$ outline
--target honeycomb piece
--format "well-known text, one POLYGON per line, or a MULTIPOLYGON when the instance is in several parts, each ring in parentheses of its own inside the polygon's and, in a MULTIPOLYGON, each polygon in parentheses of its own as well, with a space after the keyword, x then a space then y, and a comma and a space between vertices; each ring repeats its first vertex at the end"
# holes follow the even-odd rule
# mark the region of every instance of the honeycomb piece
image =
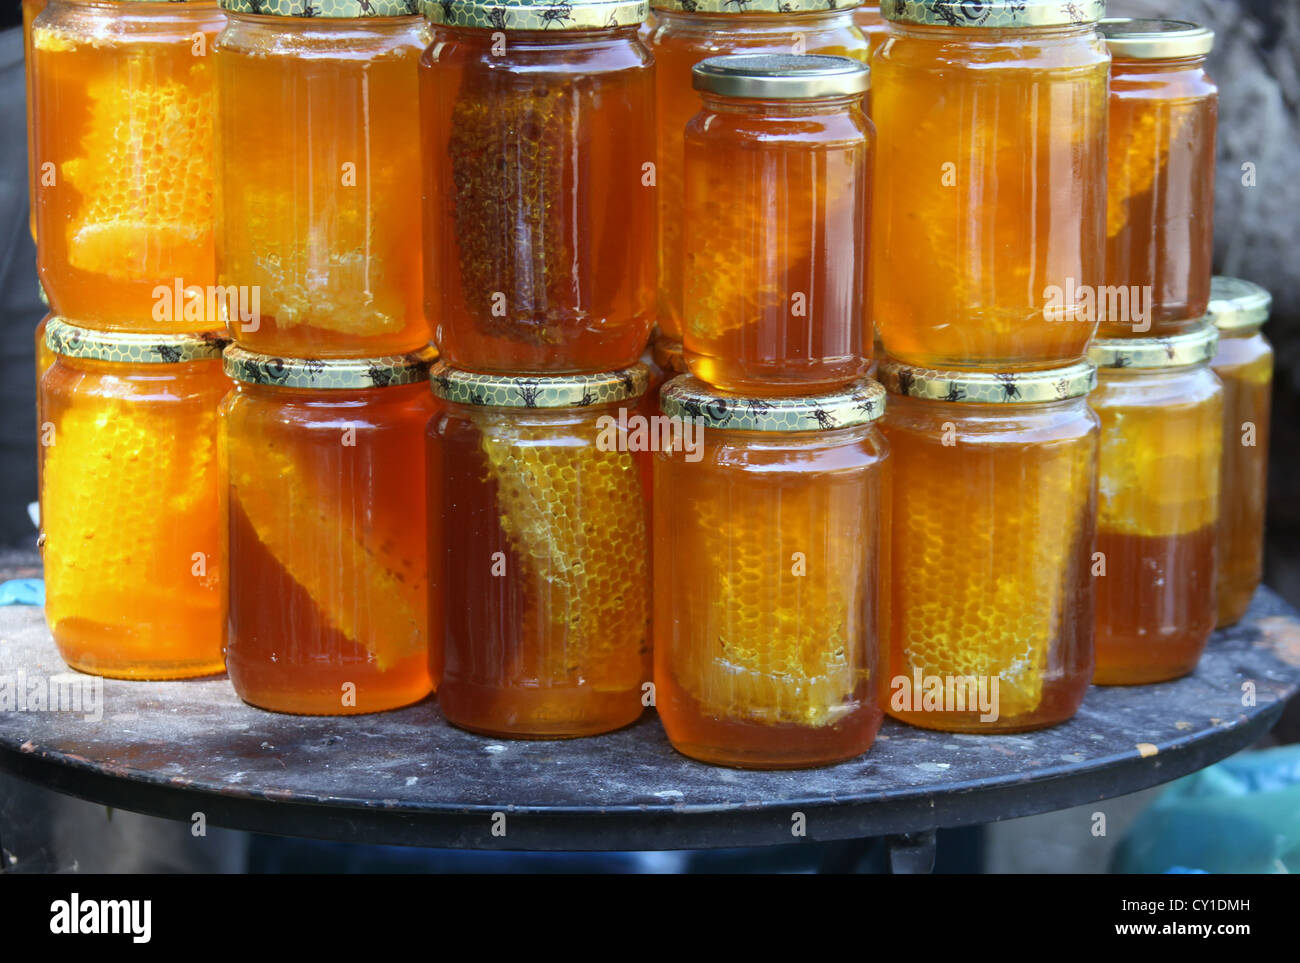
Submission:
POLYGON ((916 450, 912 443, 895 445, 898 472, 907 482, 896 487, 894 510, 893 616, 904 663, 895 670, 910 677, 916 667, 926 676, 999 678, 998 707, 1002 720, 1031 714, 1041 703, 1048 653, 1064 613, 1070 559, 1081 536, 1080 500, 1092 481, 1090 446, 1074 443, 1020 456, 1008 450, 968 453, 955 484, 953 462, 930 445, 916 450), (1013 470, 1006 467, 1007 458, 1020 458, 1013 470))
POLYGON ((707 714, 758 724, 821 727, 834 724, 854 709, 854 692, 865 677, 855 646, 861 644, 847 637, 857 588, 851 578, 861 569, 861 545, 856 531, 830 531, 825 486, 809 484, 779 492, 779 511, 762 504, 736 505, 734 492, 722 486, 703 486, 692 500, 693 528, 697 541, 688 551, 711 561, 701 596, 707 600, 706 637, 683 647, 678 681, 707 714), (793 552, 805 552, 808 575, 796 576, 792 571, 793 552))
POLYGON ((527 625, 547 625, 548 636, 521 650, 520 659, 537 663, 524 671, 551 682, 589 683, 595 691, 622 691, 642 680, 649 611, 647 539, 644 502, 637 465, 628 452, 602 451, 591 445, 555 445, 553 428, 522 424, 511 414, 478 410, 473 415, 498 499, 501 527, 531 581, 544 583, 546 592, 529 592, 525 605, 527 625))
POLYGON ((83 156, 62 163, 61 177, 82 196, 82 207, 67 226, 69 262, 73 267, 121 281, 139 280, 141 269, 151 265, 177 276, 204 277, 211 273, 210 237, 213 223, 212 122, 213 105, 206 64, 196 59, 186 84, 174 81, 123 87, 117 76, 90 83, 87 92, 92 112, 82 144, 83 156))
POLYGON ((43 52, 58 53, 68 52, 77 49, 77 43, 65 30, 46 27, 33 27, 32 34, 32 48, 43 52))
POLYGON ((383 671, 426 649, 427 599, 427 574, 416 561, 397 556, 372 526, 358 532, 354 538, 339 537, 353 511, 323 483, 311 478, 287 453, 269 444, 227 436, 231 497, 243 511, 264 547, 315 602, 326 621, 348 640, 369 650, 383 671), (327 557, 322 557, 319 546, 337 546, 327 557))
POLYGON ((1127 125, 1111 123, 1108 159, 1108 186, 1107 227, 1108 237, 1114 238, 1128 225, 1130 199, 1150 193, 1159 171, 1167 166, 1170 151, 1181 131, 1193 115, 1194 107, 1175 105, 1164 106, 1156 104, 1127 102, 1123 115, 1131 120, 1127 125))

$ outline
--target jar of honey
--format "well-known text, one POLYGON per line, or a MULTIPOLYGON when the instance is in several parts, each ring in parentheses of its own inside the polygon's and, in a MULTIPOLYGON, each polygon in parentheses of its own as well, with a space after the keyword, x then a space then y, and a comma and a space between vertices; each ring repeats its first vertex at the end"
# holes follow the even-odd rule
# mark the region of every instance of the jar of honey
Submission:
POLYGON ((1008 371, 1051 368, 1081 361, 1098 322, 1097 296, 1104 277, 1107 80, 1109 56, 1095 28, 1104 6, 1101 0, 986 0, 964 4, 945 0, 892 0, 881 7, 890 24, 888 39, 872 56, 871 118, 877 129, 870 255, 873 318, 887 354, 902 363, 924 367, 1008 371))
POLYGON ((1085 401, 1096 374, 1086 362, 1052 370, 1010 373, 937 371, 885 361, 878 370, 891 398, 883 428, 894 458, 891 622, 879 691, 883 709, 893 717, 923 728, 960 732, 1016 732, 1046 727, 1069 719, 1080 706, 1093 669, 1093 582, 1091 571, 1096 511, 1098 423, 1085 401))
POLYGON ((639 465, 655 437, 639 406, 649 375, 643 365, 594 375, 523 377, 475 374, 441 364, 432 373, 433 392, 441 401, 428 430, 431 484, 429 520, 436 594, 446 600, 437 629, 444 639, 438 700, 446 720, 459 727, 501 737, 568 738, 614 730, 635 721, 650 701, 644 689, 649 676, 650 565, 645 477, 639 465))
POLYGON ((432 33, 411 0, 332 0, 314 5, 263 0, 221 0, 230 20, 213 48, 217 83, 218 273, 227 295, 218 304, 233 338, 249 351, 303 358, 354 358, 401 354, 426 346, 431 335, 423 301, 421 212, 417 197, 423 173, 415 114, 418 97, 418 60, 432 33))
POLYGON ((55 313, 95 329, 159 333, 191 332, 220 326, 218 320, 185 306, 207 301, 196 297, 177 304, 174 291, 194 288, 206 292, 215 280, 213 229, 213 67, 209 56, 212 42, 225 19, 214 2, 125 2, 97 0, 52 0, 32 24, 34 143, 39 272, 55 313))
POLYGON ((1098 339, 1088 353, 1099 368, 1099 384, 1089 400, 1102 425, 1100 464, 1096 594, 1096 669, 1093 681, 1098 684, 1145 684, 1173 679, 1193 671, 1216 623, 1216 546, 1219 518, 1224 392, 1209 363, 1215 352, 1216 334, 1211 324, 1190 332, 1157 339, 1098 339))
POLYGON ((1213 241, 1214 174, 1218 92, 1204 65, 1214 42, 1214 32, 1195 23, 1173 20, 1107 19, 1099 24, 1112 58, 1110 83, 1106 271, 1107 299, 1123 298, 1108 305, 1098 335, 1105 338, 1159 336, 1189 330, 1200 324, 1209 300, 1213 241))
POLYGON ((674 431, 655 456, 654 629, 656 706, 670 741, 679 752, 710 763, 747 768, 786 769, 824 765, 858 756, 870 748, 882 718, 875 692, 879 645, 887 617, 890 451, 874 424, 884 409, 884 391, 866 379, 830 394, 760 398, 723 395, 691 376, 681 376, 663 387, 660 404, 674 431))
POLYGON ((686 226, 683 164, 685 127, 701 106, 693 84, 692 66, 711 56, 740 53, 757 54, 823 54, 847 56, 866 62, 869 43, 854 23, 854 0, 651 0, 657 23, 649 38, 655 64, 657 126, 658 278, 657 322, 667 337, 680 341, 683 335, 685 282, 683 248, 686 226))
POLYGON ((645 0, 585 0, 550 6, 508 0, 431 3, 425 9, 435 26, 434 39, 421 61, 421 112, 425 142, 426 294, 440 349, 449 365, 485 373, 597 373, 635 364, 647 343, 654 320, 655 153, 653 60, 637 35, 647 10, 645 0))
POLYGON ((207 675, 222 672, 224 620, 217 445, 217 408, 229 385, 219 360, 224 341, 216 335, 149 335, 91 331, 51 317, 46 328, 48 346, 56 358, 40 382, 41 518, 47 621, 62 658, 74 669, 106 677, 157 680, 207 675))
POLYGON ((348 715, 392 709, 423 699, 435 686, 429 665, 439 637, 430 634, 424 428, 434 408, 426 386, 431 351, 361 360, 273 358, 232 346, 225 355, 226 370, 237 382, 221 408, 221 439, 228 493, 229 636, 226 666, 237 694, 248 703, 275 711, 315 715, 348 715))
POLYGON ((884 41, 888 34, 888 27, 881 13, 879 0, 864 0, 853 8, 854 22, 868 40, 870 52, 874 52, 884 41))
POLYGON ((1274 351, 1260 329, 1270 313, 1271 295, 1263 288, 1248 281, 1227 277, 1214 277, 1211 285, 1208 318, 1219 329, 1218 349, 1211 366, 1224 388, 1224 424, 1218 542, 1217 624, 1221 627, 1240 621, 1262 579, 1274 351))
POLYGON ((34 97, 33 84, 33 55, 32 32, 34 20, 47 6, 48 0, 22 0, 22 13, 24 33, 24 49, 27 138, 29 185, 29 228, 34 242, 36 238, 37 167, 35 160, 35 136, 33 102, 34 97))
POLYGON ((856 59, 821 55, 734 55, 706 59, 692 69, 704 105, 687 126, 685 135, 684 344, 686 361, 695 376, 722 391, 763 395, 824 393, 861 378, 867 364, 866 255, 869 208, 868 169, 873 132, 862 108, 869 69, 856 59))

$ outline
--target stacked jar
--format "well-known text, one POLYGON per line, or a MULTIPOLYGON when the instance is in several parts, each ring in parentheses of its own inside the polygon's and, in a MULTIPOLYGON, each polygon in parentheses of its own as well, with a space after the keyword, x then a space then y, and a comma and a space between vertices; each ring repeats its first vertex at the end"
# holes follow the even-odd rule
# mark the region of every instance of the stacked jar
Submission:
POLYGON ((1022 731, 1059 723, 1076 713, 1093 669, 1093 546, 1099 426, 1085 399, 1096 378, 1084 355, 1098 323, 1094 301, 1104 274, 1107 77, 1109 57, 1095 29, 1103 4, 1037 0, 957 4, 941 0, 903 0, 882 5, 887 36, 872 55, 871 115, 879 131, 871 238, 871 319, 883 345, 878 374, 892 396, 883 427, 893 458, 890 626, 877 688, 886 713, 917 726, 961 732, 1022 731))
POLYGON ((437 634, 430 631, 425 515, 427 502, 423 432, 433 407, 425 384, 433 358, 422 287, 419 139, 411 134, 408 116, 418 97, 418 63, 431 31, 408 0, 336 0, 315 6, 253 0, 221 0, 229 21, 212 48, 216 90, 217 274, 226 326, 235 343, 226 353, 225 368, 235 384, 220 410, 229 596, 228 672, 240 698, 265 709, 306 714, 353 714, 386 710, 420 700, 432 690, 437 634))
POLYGON ((29 35, 31 189, 41 285, 51 309, 41 331, 49 354, 38 351, 42 531, 48 622, 63 659, 80 670, 112 677, 158 679, 210 674, 222 670, 223 599, 218 518, 221 494, 215 481, 217 405, 227 386, 218 358, 225 339, 211 331, 220 324, 210 306, 213 280, 213 67, 209 52, 224 19, 213 2, 99 2, 95 0, 53 0, 23 4, 29 35))
POLYGON ((430 580, 440 707, 450 724, 478 732, 517 738, 566 738, 605 732, 636 721, 649 699, 649 494, 644 397, 650 372, 636 361, 647 347, 654 316, 655 168, 653 59, 638 34, 648 12, 645 0, 580 0, 560 6, 475 0, 425 6, 434 31, 421 63, 420 109, 425 152, 426 300, 442 358, 431 380, 437 408, 428 428, 430 580))
POLYGON ((1109 90, 1109 155, 1107 177, 1105 286, 1096 300, 1103 318, 1089 355, 1099 367, 1099 385, 1090 400, 1102 423, 1097 554, 1097 684, 1157 683, 1193 671, 1216 623, 1216 567, 1223 430, 1223 391, 1209 364, 1215 353, 1215 330, 1205 319, 1210 294, 1217 90, 1204 69, 1214 33, 1194 23, 1168 20, 1103 20, 1100 29, 1113 59, 1109 90))

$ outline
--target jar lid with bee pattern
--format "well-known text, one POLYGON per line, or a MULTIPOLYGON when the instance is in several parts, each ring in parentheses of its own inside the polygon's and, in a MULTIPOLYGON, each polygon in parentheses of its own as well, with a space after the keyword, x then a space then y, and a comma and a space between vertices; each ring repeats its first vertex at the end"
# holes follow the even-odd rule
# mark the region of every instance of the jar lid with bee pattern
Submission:
POLYGON ((171 334, 137 333, 93 330, 74 325, 61 318, 51 317, 47 323, 45 337, 47 347, 56 354, 67 357, 130 364, 167 364, 219 359, 230 340, 224 331, 171 334))
POLYGON ((1260 327, 1269 319, 1273 297, 1264 287, 1249 281, 1225 276, 1216 276, 1212 279, 1207 317, 1220 331, 1241 331, 1260 327))
POLYGON ((1218 332, 1213 324, 1203 322, 1195 329, 1185 333, 1155 338, 1134 338, 1094 339, 1088 350, 1088 359, 1101 368, 1110 369, 1133 368, 1145 369, 1183 367, 1209 362, 1214 356, 1217 348, 1218 332))
POLYGON ((427 379, 429 369, 436 360, 438 352, 431 346, 403 355, 392 355, 360 359, 315 359, 283 358, 251 352, 232 344, 224 353, 225 374, 238 381, 247 384, 328 390, 352 390, 378 388, 420 383, 427 379))
POLYGON ((526 375, 483 374, 460 369, 441 363, 430 372, 430 381, 434 395, 446 401, 477 406, 550 409, 601 405, 639 398, 648 389, 650 371, 644 364, 638 363, 622 369, 590 374, 526 375))
POLYGON ((1083 362, 1052 369, 1008 372, 935 370, 905 365, 885 359, 879 366, 877 375, 890 393, 927 400, 979 404, 1023 404, 1059 401, 1086 396, 1096 386, 1096 369, 1093 364, 1083 362))
POLYGON ((421 0, 219 0, 219 5, 222 10, 233 13, 292 18, 357 19, 384 18, 412 16, 421 14, 421 0))
POLYGON ((1093 23, 1100 21, 1105 13, 1105 0, 882 0, 881 11, 884 19, 905 24, 965 28, 1010 29, 1093 23))
POLYGON ((840 11, 859 6, 862 0, 651 0, 650 4, 654 10, 678 13, 720 14, 731 15, 784 13, 793 14, 840 11))
POLYGON ((421 0, 423 12, 431 23, 444 26, 501 31, 552 31, 612 29, 641 26, 648 14, 648 0, 573 0, 557 3, 538 2, 534 0, 421 0))
POLYGON ((765 432, 819 431, 872 423, 883 415, 885 407, 885 390, 872 379, 861 379, 835 391, 813 395, 748 397, 721 392, 691 375, 682 375, 666 383, 661 390, 660 407, 665 416, 701 421, 708 427, 727 430, 765 432))

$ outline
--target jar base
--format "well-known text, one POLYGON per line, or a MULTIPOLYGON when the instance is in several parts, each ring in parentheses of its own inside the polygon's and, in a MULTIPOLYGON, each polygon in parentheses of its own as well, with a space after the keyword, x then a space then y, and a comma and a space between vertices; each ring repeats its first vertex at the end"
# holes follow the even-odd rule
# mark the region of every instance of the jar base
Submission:
POLYGON ((1186 676, 1194 672, 1200 658, 1190 664, 1184 663, 1174 666, 1147 666, 1125 667, 1118 666, 1105 669, 1098 669, 1093 676, 1093 684, 1100 686, 1123 686, 1157 684, 1172 681, 1186 676))
MULTIPOLYGON (((343 705, 339 689, 290 692, 280 690, 257 690, 235 684, 236 694, 247 704, 263 710, 290 715, 323 716, 342 716, 365 715, 394 710, 420 702, 433 692, 432 687, 427 679, 415 684, 387 687, 376 693, 376 687, 369 685, 357 690, 366 692, 364 698, 357 697, 357 705, 343 705)), ((237 672, 231 675, 233 683, 237 672)))
POLYGON ((60 653, 69 668, 84 674, 106 678, 145 682, 150 681, 165 681, 220 676, 226 672, 224 660, 190 663, 169 663, 162 665, 151 665, 147 663, 128 663, 117 665, 104 665, 97 660, 89 662, 69 657, 60 653))
POLYGON ((639 690, 610 693, 598 693, 571 688, 525 691, 449 682, 444 677, 438 693, 439 705, 447 722, 455 727, 483 735, 500 738, 534 740, 559 740, 594 736, 621 729, 637 721, 644 710, 639 690))

